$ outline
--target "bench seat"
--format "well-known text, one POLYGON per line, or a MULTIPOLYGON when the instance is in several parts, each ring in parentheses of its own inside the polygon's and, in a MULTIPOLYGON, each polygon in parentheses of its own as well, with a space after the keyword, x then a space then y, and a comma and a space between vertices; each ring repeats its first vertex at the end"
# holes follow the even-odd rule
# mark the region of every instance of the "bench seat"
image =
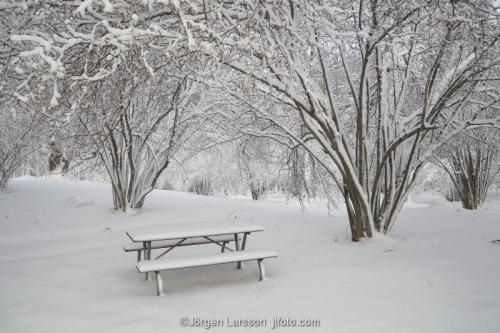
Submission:
POLYGON ((161 259, 141 261, 136 266, 138 271, 142 273, 167 270, 184 268, 204 266, 228 263, 277 257, 276 251, 270 250, 246 250, 242 251, 227 252, 207 255, 184 257, 161 259))
POLYGON ((139 262, 136 267, 139 272, 142 273, 155 272, 157 281, 158 295, 163 295, 163 284, 162 279, 159 273, 160 271, 184 268, 196 267, 246 261, 257 260, 258 262, 260 273, 260 280, 265 279, 265 269, 263 263, 262 264, 263 259, 277 257, 277 252, 272 250, 246 250, 242 251, 225 252, 216 254, 164 259, 148 260, 139 262))

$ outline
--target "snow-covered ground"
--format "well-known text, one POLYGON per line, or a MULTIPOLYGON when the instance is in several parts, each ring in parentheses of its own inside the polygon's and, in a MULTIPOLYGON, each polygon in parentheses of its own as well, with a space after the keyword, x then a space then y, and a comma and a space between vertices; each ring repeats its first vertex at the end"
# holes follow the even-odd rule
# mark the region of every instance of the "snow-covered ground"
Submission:
MULTIPOLYGON (((234 200, 167 191, 155 191, 148 197, 144 211, 138 213, 122 214, 111 211, 111 189, 107 184, 23 178, 11 181, 8 192, 0 194, 0 332, 184 332, 205 331, 204 328, 181 327, 180 319, 222 319, 225 327, 216 327, 209 331, 235 332, 272 331, 274 317, 320 320, 320 328, 277 328, 276 331, 334 332, 500 332, 500 246, 490 242, 500 238, 500 202, 494 199, 478 211, 465 211, 456 203, 449 203, 430 195, 416 197, 401 214, 390 237, 362 243, 351 243, 347 238, 346 216, 340 209, 330 216, 322 203, 310 203, 303 212, 295 202, 234 200), (212 220, 258 223, 265 226, 265 232, 255 234, 249 239, 248 248, 270 248, 278 251, 279 258, 267 261, 268 280, 259 283, 257 263, 247 263, 241 272, 232 264, 165 272, 166 297, 155 297, 155 281, 145 282, 135 269, 135 255, 122 252, 126 229, 140 225, 199 221, 212 220), (227 327, 227 320, 259 319, 268 321, 265 328, 227 327)), ((218 251, 210 246, 177 249, 171 256, 218 251)))

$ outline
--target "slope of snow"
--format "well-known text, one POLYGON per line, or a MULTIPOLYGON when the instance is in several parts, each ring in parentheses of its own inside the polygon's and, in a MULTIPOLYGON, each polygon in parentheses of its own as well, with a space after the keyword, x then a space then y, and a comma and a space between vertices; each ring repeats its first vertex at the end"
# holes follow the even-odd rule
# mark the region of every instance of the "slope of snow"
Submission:
MULTIPOLYGON (((456 203, 451 204, 432 196, 416 198, 402 213, 390 237, 359 243, 348 242, 346 215, 340 210, 329 217, 323 204, 310 203, 303 212, 297 203, 233 200, 166 191, 153 191, 141 213, 117 213, 112 210, 111 187, 107 184, 22 178, 11 182, 7 193, 0 194, 0 332, 174 332, 207 331, 202 328, 182 328, 180 318, 226 320, 265 319, 268 327, 232 329, 226 326, 210 330, 226 332, 272 331, 274 317, 296 319, 320 319, 320 328, 280 328, 276 330, 311 332, 497 332, 500 326, 500 246, 490 242, 500 238, 500 203, 495 199, 478 211, 465 211, 456 203), (253 234, 248 240, 247 248, 269 248, 278 251, 279 257, 266 264, 268 279, 259 283, 257 263, 248 262, 241 271, 231 264, 163 272, 166 296, 156 298, 154 281, 146 281, 135 269, 135 254, 123 253, 122 246, 128 239, 124 231, 138 226, 197 221, 232 221, 263 225, 266 231, 253 234)), ((179 248, 167 255, 175 256, 217 253, 217 247, 205 246, 179 248)))

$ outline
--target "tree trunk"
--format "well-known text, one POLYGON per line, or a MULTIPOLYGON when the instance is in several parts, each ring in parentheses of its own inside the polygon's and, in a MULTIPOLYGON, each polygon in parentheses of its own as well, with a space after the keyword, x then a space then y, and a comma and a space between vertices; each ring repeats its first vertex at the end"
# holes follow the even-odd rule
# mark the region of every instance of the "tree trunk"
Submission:
POLYGON ((358 241, 365 237, 372 237, 374 230, 372 229, 373 223, 371 215, 369 211, 369 207, 361 197, 362 193, 356 193, 355 188, 344 185, 344 191, 343 193, 347 209, 352 241, 358 241))

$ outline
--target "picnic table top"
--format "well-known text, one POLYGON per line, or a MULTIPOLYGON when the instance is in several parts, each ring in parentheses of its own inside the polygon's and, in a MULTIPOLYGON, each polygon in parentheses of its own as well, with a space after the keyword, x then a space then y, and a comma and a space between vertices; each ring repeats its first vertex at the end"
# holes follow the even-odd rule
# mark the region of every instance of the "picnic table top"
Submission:
POLYGON ((214 222, 198 222, 196 223, 183 223, 143 226, 132 229, 126 232, 126 233, 133 242, 157 241, 164 240, 177 239, 209 236, 224 235, 240 233, 264 231, 263 225, 228 223, 214 222))

